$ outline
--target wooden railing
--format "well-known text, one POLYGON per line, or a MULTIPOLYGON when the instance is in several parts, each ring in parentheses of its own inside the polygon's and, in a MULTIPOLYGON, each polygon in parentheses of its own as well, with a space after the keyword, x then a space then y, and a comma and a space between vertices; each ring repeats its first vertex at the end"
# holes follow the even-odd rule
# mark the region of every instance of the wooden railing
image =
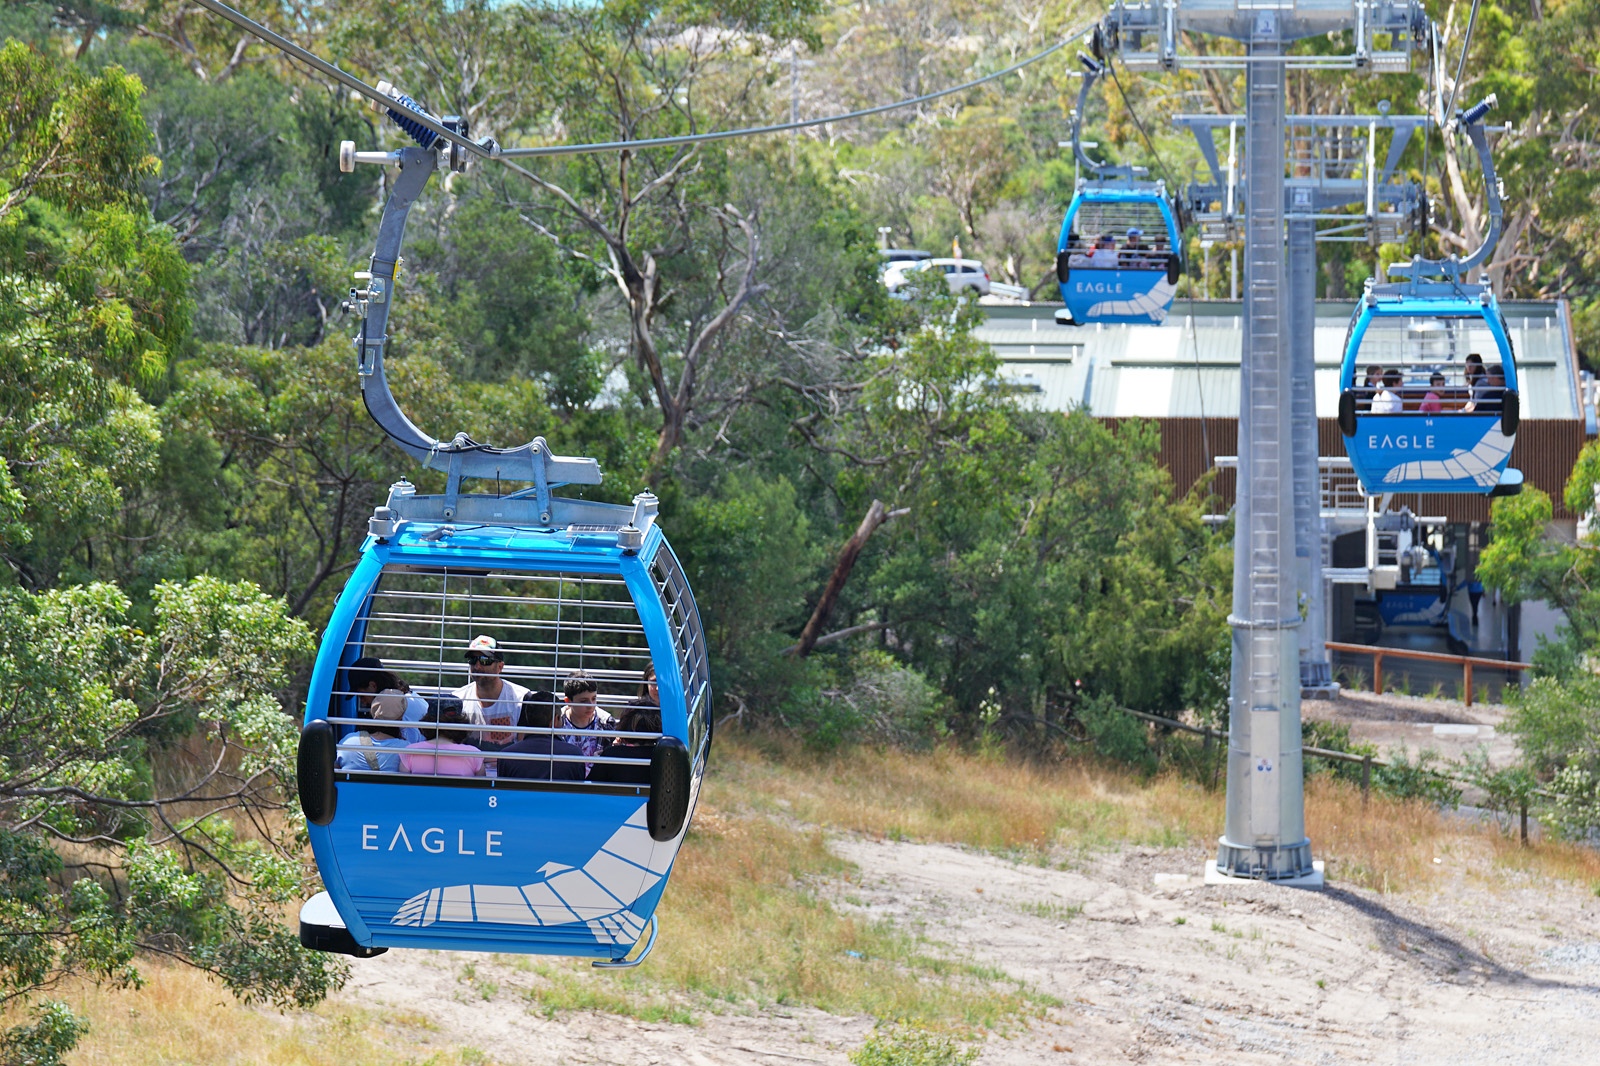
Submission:
POLYGON ((1474 665, 1508 671, 1522 671, 1532 667, 1531 663, 1392 648, 1361 644, 1327 642, 1325 646, 1330 651, 1373 655, 1373 692, 1383 694, 1383 662, 1386 657, 1459 664, 1463 669, 1463 696, 1465 704, 1470 707, 1474 700, 1473 681, 1474 665))

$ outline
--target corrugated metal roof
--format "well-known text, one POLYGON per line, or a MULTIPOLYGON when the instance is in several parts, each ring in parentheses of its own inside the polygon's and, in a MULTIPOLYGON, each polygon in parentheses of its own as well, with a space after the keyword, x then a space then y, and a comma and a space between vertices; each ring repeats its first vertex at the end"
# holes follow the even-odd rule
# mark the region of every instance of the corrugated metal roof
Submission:
MULTIPOLYGON (((1163 325, 1119 325, 1099 323, 1079 328, 1055 326, 1052 306, 985 307, 989 319, 974 335, 992 345, 1011 378, 1031 382, 1026 396, 1042 408, 1058 410, 1084 405, 1101 417, 1237 418, 1243 325, 1238 304, 1197 302, 1192 307, 1181 301, 1163 325)), ((1527 419, 1583 420, 1577 389, 1576 359, 1563 303, 1517 303, 1502 304, 1522 379, 1523 413, 1527 419)), ((1337 413, 1338 379, 1351 304, 1322 301, 1319 305, 1314 337, 1316 405, 1319 418, 1333 418, 1337 413)))

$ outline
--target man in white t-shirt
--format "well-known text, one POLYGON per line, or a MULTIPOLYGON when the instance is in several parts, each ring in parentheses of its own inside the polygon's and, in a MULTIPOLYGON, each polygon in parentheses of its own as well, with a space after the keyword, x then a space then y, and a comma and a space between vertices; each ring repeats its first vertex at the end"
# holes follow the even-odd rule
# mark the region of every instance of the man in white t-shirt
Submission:
POLYGON ((1371 414, 1402 414, 1404 407, 1403 401, 1398 391, 1404 381, 1399 369, 1390 368, 1383 374, 1382 387, 1373 398, 1371 414))
POLYGON ((519 720, 522 702, 529 690, 500 678, 505 659, 494 637, 480 634, 470 642, 465 656, 472 680, 451 693, 461 700, 467 720, 482 728, 469 740, 483 750, 498 750, 519 739, 518 734, 496 730, 494 726, 516 726, 519 720))

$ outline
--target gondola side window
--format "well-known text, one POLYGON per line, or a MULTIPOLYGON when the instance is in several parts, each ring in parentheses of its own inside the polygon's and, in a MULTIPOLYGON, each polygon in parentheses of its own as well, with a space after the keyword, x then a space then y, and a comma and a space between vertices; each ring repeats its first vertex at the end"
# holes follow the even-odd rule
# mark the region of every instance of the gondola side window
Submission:
MULTIPOLYGON (((504 572, 399 566, 385 571, 346 640, 345 660, 376 662, 384 707, 368 683, 358 692, 350 669, 343 671, 348 689, 335 692, 334 705, 362 719, 347 725, 346 744, 362 732, 373 740, 388 731, 402 734, 401 771, 409 782, 426 784, 438 778, 499 774, 509 764, 571 769, 563 745, 544 744, 541 755, 499 751, 533 736, 549 738, 550 732, 526 732, 520 716, 526 696, 553 700, 558 714, 563 682, 579 669, 596 681, 599 708, 617 717, 634 696, 651 653, 637 611, 622 576, 555 572, 504 572)), ((549 776, 511 773, 504 776, 549 776)))
POLYGON ((651 574, 667 616, 684 685, 688 719, 688 747, 692 757, 698 754, 706 732, 709 707, 709 661, 704 634, 691 592, 679 563, 669 550, 663 547, 651 563, 651 574))
POLYGON ((1507 373, 1500 346, 1488 323, 1481 316, 1387 315, 1372 317, 1354 355, 1353 391, 1358 413, 1374 415, 1413 414, 1490 413, 1496 409, 1505 387, 1507 373))

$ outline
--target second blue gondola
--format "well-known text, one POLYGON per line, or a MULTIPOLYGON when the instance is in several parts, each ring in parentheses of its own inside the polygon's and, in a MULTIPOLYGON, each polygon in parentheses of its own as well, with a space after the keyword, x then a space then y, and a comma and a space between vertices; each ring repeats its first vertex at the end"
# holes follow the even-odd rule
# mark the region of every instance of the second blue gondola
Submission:
POLYGON ((1354 470, 1367 492, 1432 492, 1507 495, 1520 490, 1522 474, 1507 466, 1520 418, 1520 392, 1514 352, 1496 301, 1486 287, 1462 286, 1370 285, 1352 318, 1340 380, 1339 423, 1354 470))
POLYGON ((1081 129, 1089 92, 1104 67, 1096 59, 1079 52, 1084 73, 1073 121, 1073 148, 1076 159, 1088 176, 1079 180, 1059 233, 1056 272, 1064 307, 1056 316, 1059 323, 1074 325, 1094 323, 1161 324, 1168 315, 1182 271, 1180 244, 1181 228, 1164 183, 1148 180, 1144 167, 1110 165, 1090 159, 1082 148, 1081 129))
POLYGON ((1057 276, 1066 311, 1074 325, 1101 322, 1161 324, 1169 313, 1182 265, 1174 249, 1178 247, 1179 231, 1163 183, 1129 180, 1118 183, 1095 181, 1082 183, 1069 206, 1058 241, 1057 276))

